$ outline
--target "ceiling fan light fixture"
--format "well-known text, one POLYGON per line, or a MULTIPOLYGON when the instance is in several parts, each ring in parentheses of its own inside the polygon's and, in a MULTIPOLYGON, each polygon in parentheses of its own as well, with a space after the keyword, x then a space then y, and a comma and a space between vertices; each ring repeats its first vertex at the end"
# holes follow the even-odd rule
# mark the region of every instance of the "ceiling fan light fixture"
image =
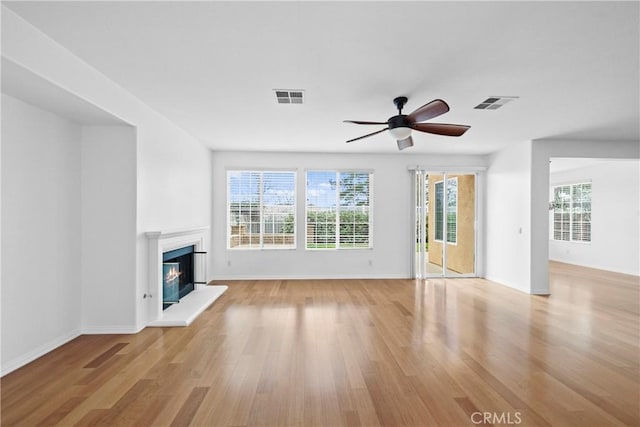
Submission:
POLYGON ((408 127, 397 127, 393 128, 390 128, 389 131, 393 138, 397 140, 403 140, 411 136, 411 133, 412 129, 408 127))
POLYGON ((413 146, 413 139, 410 137, 407 138, 402 140, 397 140, 398 149, 401 151, 407 148, 409 148, 413 146))

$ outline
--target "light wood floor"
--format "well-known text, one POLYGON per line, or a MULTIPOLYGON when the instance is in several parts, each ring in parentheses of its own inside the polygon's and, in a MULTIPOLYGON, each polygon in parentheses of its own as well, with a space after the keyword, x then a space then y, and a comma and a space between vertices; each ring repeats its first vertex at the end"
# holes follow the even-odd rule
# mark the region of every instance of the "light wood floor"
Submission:
POLYGON ((552 263, 552 297, 534 297, 480 279, 399 280, 240 281, 227 283, 231 288, 188 328, 146 329, 137 335, 83 336, 2 379, 2 425, 194 425, 211 426, 376 425, 451 426, 502 424, 576 426, 639 425, 639 278, 552 263), (478 412, 490 412, 486 423, 478 412))

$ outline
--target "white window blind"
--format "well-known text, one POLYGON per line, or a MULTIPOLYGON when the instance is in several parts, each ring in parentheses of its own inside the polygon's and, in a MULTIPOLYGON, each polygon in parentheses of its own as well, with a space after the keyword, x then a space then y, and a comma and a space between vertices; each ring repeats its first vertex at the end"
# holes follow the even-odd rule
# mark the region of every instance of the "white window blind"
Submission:
POLYGON ((227 171, 228 198, 228 218, 228 231, 227 248, 232 249, 295 249, 295 171, 227 171))
POLYGON ((369 172, 353 171, 308 171, 306 175, 306 249, 343 249, 366 248, 372 247, 371 189, 373 178, 373 174, 369 172))
POLYGON ((571 227, 571 239, 574 241, 591 242, 591 183, 572 184, 572 204, 571 227))
POLYGON ((579 184, 562 185, 553 187, 554 201, 553 226, 553 240, 591 242, 591 183, 577 183, 579 184))
POLYGON ((560 186, 554 187, 554 200, 556 204, 554 211, 554 223, 553 232, 554 240, 561 240, 570 241, 570 222, 571 200, 571 186, 567 185, 565 186, 560 186))

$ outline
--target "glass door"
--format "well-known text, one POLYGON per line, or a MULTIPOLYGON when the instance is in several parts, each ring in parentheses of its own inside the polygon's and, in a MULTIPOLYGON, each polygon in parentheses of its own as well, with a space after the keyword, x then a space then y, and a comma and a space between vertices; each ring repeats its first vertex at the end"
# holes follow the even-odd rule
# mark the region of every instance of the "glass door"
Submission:
POLYGON ((476 224, 476 175, 467 173, 452 173, 415 171, 415 210, 416 214, 415 235, 416 252, 414 274, 415 278, 434 277, 471 277, 475 276, 476 224))

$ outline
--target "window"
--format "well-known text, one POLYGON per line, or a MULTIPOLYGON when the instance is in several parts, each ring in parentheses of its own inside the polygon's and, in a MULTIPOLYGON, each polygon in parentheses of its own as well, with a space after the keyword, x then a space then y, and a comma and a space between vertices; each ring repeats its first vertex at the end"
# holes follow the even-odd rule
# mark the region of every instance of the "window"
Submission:
MULTIPOLYGON (((447 242, 453 244, 457 243, 457 217, 458 189, 458 182, 457 178, 449 178, 447 181, 447 207, 446 211, 447 225, 447 242)), ((444 234, 444 190, 443 192, 444 182, 440 181, 435 183, 435 241, 442 241, 444 234)))
POLYGON ((295 248, 295 171, 227 171, 228 201, 228 233, 227 248, 232 249, 288 249, 295 248))
POLYGON ((554 240, 561 240, 570 241, 570 221, 571 199, 571 186, 567 185, 568 186, 562 186, 554 187, 554 197, 555 205, 554 214, 553 236, 554 240))
POLYGON ((372 248, 371 229, 371 189, 373 177, 371 172, 349 171, 308 171, 306 175, 306 249, 341 249, 372 248))
POLYGON ((444 204, 443 195, 443 182, 436 182, 435 185, 435 241, 442 241, 443 239, 444 226, 443 225, 443 202, 444 204))
POLYGON ((591 242, 591 183, 579 183, 577 184, 563 185, 553 187, 554 200, 553 205, 554 209, 553 218, 553 240, 591 242))

